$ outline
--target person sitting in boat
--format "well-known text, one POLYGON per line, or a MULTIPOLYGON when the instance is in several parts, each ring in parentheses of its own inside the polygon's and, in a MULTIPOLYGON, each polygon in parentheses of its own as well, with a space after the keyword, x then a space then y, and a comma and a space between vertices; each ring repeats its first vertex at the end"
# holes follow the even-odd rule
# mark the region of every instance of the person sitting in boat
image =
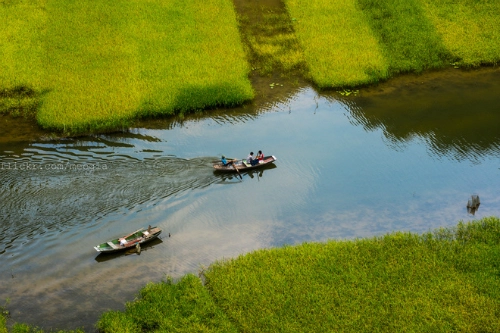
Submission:
POLYGON ((255 153, 251 152, 250 152, 249 156, 247 158, 247 163, 253 166, 259 163, 259 161, 258 160, 254 158, 253 154, 255 153))
POLYGON ((221 162, 223 165, 224 166, 234 165, 234 163, 231 159, 231 161, 227 161, 226 157, 223 155, 222 154, 221 161, 221 162))
POLYGON ((264 156, 261 150, 259 150, 257 155, 256 158, 258 161, 262 161, 264 160, 264 156))
POLYGON ((121 238, 119 239, 120 243, 120 246, 124 246, 128 243, 127 242, 125 238, 121 238))

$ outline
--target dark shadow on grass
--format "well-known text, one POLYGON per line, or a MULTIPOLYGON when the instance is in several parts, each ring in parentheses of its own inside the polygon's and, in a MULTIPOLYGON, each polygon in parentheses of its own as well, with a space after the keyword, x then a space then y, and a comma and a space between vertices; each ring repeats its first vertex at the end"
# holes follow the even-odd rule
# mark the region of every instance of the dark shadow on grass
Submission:
POLYGON ((421 6, 421 2, 414 0, 388 0, 384 1, 374 0, 358 0, 358 4, 367 17, 372 30, 377 37, 383 48, 385 57, 390 60, 390 69, 393 74, 412 72, 419 73, 427 69, 442 68, 452 62, 452 55, 445 47, 433 24, 428 20, 421 6))

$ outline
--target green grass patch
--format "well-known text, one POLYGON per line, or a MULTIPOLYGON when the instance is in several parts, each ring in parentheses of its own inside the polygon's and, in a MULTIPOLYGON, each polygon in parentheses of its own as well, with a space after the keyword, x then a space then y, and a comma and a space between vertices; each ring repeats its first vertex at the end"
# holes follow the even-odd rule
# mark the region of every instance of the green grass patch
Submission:
POLYGON ((259 250, 235 259, 212 264, 206 274, 207 286, 217 303, 243 332, 317 332, 321 331, 342 332, 429 332, 465 331, 470 332, 492 332, 500 330, 500 323, 497 319, 500 312, 498 255, 500 250, 500 219, 490 218, 469 224, 460 224, 457 228, 441 230, 421 236, 409 233, 397 233, 377 238, 343 242, 311 243, 268 250, 259 250))
POLYGON ((238 18, 240 23, 240 28, 242 32, 242 37, 245 42, 252 66, 256 70, 262 75, 268 75, 278 71, 285 75, 297 72, 305 72, 305 62, 303 53, 295 35, 290 17, 284 8, 271 7, 269 8, 256 6, 251 3, 245 3, 238 18))
POLYGON ((28 90, 40 91, 46 88, 45 67, 46 51, 44 47, 44 37, 47 25, 47 14, 45 6, 46 1, 42 0, 0 0, 0 7, 0 58, 0 92, 5 89, 10 90, 16 88, 23 87, 28 90))
POLYGON ((206 289, 202 285, 200 279, 190 273, 176 283, 169 279, 161 283, 149 284, 141 290, 139 297, 136 301, 127 304, 125 312, 113 311, 106 312, 100 319, 96 327, 103 333, 152 332, 238 332, 222 311, 216 305, 206 289))
POLYGON ((449 64, 451 58, 435 28, 425 14, 420 0, 387 0, 383 1, 371 0, 358 0, 361 10, 367 15, 369 24, 376 35, 383 50, 388 63, 391 74, 410 72, 421 72, 426 69, 441 68, 449 64))
POLYGON ((4 314, 0 314, 0 333, 8 333, 6 325, 6 316, 4 314))
POLYGON ((463 0, 421 0, 425 13, 434 25, 441 38, 443 43, 452 55, 455 60, 455 66, 472 67, 483 65, 499 64, 500 60, 500 28, 500 2, 493 0, 485 1, 463 0))
MULTIPOLYGON (((1 14, 16 19, 0 22, 0 53, 6 61, 0 65, 0 88, 10 90, 20 86, 44 93, 37 115, 38 122, 44 128, 76 132, 101 131, 123 127, 136 117, 168 115, 219 106, 233 106, 253 98, 253 90, 248 79, 249 68, 240 38, 232 2, 227 0, 211 0, 202 2, 194 0, 183 1, 177 0, 166 2, 159 0, 143 1, 131 0, 81 2, 46 0, 32 1, 11 0, 0 3, 1 14)), ((13 101, 7 100, 2 110, 12 110, 13 101)))
POLYGON ((35 118, 38 109, 41 102, 41 98, 42 94, 30 89, 23 87, 15 87, 17 88, 0 90, 0 114, 8 114, 14 117, 22 116, 26 118, 35 118))
POLYGON ((498 64, 500 57, 500 17, 500 2, 491 0, 478 2, 471 0, 448 1, 428 0, 316 0, 305 2, 294 0, 284 0, 293 21, 297 37, 304 51, 306 62, 312 80, 320 87, 347 87, 374 83, 401 73, 413 72, 417 73, 430 69, 438 69, 452 64, 456 67, 473 67, 485 64, 498 64))
POLYGON ((353 86, 376 82, 389 76, 388 64, 384 56, 383 50, 376 37, 372 31, 365 13, 359 9, 355 0, 314 0, 306 2, 295 0, 284 0, 292 21, 297 37, 302 47, 311 78, 319 87, 330 87, 353 86))
MULTIPOLYGON (((500 254, 500 219, 495 216, 467 223, 460 222, 456 227, 439 229, 421 235, 398 232, 379 237, 346 241, 330 241, 323 243, 304 243, 300 245, 258 250, 238 257, 213 263, 203 274, 205 286, 197 276, 188 274, 175 283, 170 277, 165 281, 146 285, 135 300, 126 304, 126 311, 109 311, 104 313, 95 326, 101 332, 297 332, 500 332, 500 267, 498 259, 500 254)), ((24 324, 16 324, 11 332, 44 332, 24 324)), ((5 324, 0 318, 0 333, 5 324)))

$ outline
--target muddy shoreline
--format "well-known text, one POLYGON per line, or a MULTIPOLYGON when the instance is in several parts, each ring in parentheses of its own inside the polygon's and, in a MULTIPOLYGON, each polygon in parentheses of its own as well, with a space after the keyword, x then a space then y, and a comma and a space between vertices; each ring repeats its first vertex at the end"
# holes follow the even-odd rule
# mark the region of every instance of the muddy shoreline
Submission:
MULTIPOLYGON (((337 91, 337 89, 323 90, 316 89, 311 83, 298 76, 284 76, 278 73, 263 77, 254 71, 251 76, 251 80, 256 93, 254 100, 241 106, 233 108, 219 108, 188 115, 153 119, 139 119, 128 128, 167 129, 190 120, 208 117, 216 117, 221 115, 234 116, 244 113, 254 114, 263 112, 271 106, 289 99, 298 91, 308 88, 313 88, 319 96, 327 95, 334 97, 342 97, 337 91), (271 83, 279 84, 270 88, 271 83)), ((389 94, 403 89, 410 90, 425 86, 430 89, 445 84, 449 81, 460 82, 467 82, 482 81, 484 76, 491 75, 500 75, 500 66, 484 67, 474 69, 456 69, 452 67, 443 70, 426 72, 421 74, 409 74, 399 76, 378 84, 359 88, 358 96, 363 96, 367 97, 375 95, 389 94)), ((9 115, 0 115, 0 144, 7 144, 17 142, 44 141, 59 139, 66 137, 60 133, 44 130, 39 127, 35 119, 29 119, 22 117, 13 117, 9 115)))

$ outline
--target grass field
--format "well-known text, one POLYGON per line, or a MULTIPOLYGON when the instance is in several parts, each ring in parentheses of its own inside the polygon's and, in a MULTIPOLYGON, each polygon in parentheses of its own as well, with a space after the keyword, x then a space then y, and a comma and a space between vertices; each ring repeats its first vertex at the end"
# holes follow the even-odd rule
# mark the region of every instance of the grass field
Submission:
MULTIPOLYGON (((0 34, 3 38, 0 51, 6 61, 0 65, 0 85, 4 90, 4 113, 16 105, 12 91, 19 86, 29 87, 39 95, 40 106, 36 116, 40 125, 45 128, 75 132, 97 131, 120 128, 136 117, 167 115, 218 106, 233 106, 253 98, 253 90, 248 79, 249 69, 240 39, 232 2, 225 0, 191 1, 129 1, 119 0, 111 2, 102 0, 87 2, 45 0, 29 1, 0 2, 0 13, 15 20, 0 23, 0 34)), ((20 104, 25 102, 24 96, 17 96, 20 104)))
POLYGON ((500 23, 500 2, 493 0, 479 2, 472 0, 443 1, 437 0, 421 0, 426 15, 434 25, 444 45, 456 61, 456 66, 470 67, 474 67, 486 64, 496 64, 500 63, 500 23))
POLYGON ((312 81, 320 87, 349 87, 377 82, 401 73, 414 72, 418 73, 430 69, 437 69, 452 65, 456 67, 471 67, 496 64, 500 61, 500 32, 497 28, 500 24, 500 2, 464 0, 455 1, 425 0, 314 0, 306 2, 295 0, 285 0, 290 16, 295 19, 293 25, 306 59, 312 81))
POLYGON ((292 20, 296 35, 303 49, 304 55, 311 79, 320 87, 352 86, 369 83, 388 77, 388 65, 384 57, 383 50, 375 35, 371 31, 367 17, 358 7, 355 0, 313 0, 306 2, 295 0, 284 0, 292 20))
MULTIPOLYGON (((322 243, 304 243, 300 245, 258 250, 235 258, 214 263, 201 273, 202 279, 192 274, 186 275, 176 282, 169 278, 164 281, 146 285, 135 300, 126 304, 126 311, 109 311, 104 313, 96 325, 101 332, 309 332, 500 332, 498 317, 500 310, 500 268, 498 264, 500 253, 500 219, 495 216, 467 223, 460 222, 456 227, 439 229, 422 235, 398 232, 379 237, 344 241, 333 240, 322 243)), ((22 324, 16 324, 12 332, 44 332, 22 324)), ((0 319, 0 332, 4 329, 0 319)))
POLYGON ((111 311, 104 314, 97 325, 102 332, 127 332, 155 331, 252 332, 494 332, 500 331, 500 285, 498 259, 500 252, 500 218, 487 218, 420 235, 409 233, 395 233, 380 237, 350 241, 329 241, 325 243, 305 243, 301 245, 259 250, 234 259, 213 263, 204 274, 206 282, 205 287, 195 275, 187 275, 176 284, 170 280, 146 286, 141 292, 139 300, 127 304, 126 312, 111 311))
POLYGON ((208 287, 216 302, 243 332, 448 332, 452 331, 481 332, 500 331, 500 323, 497 319, 500 308, 500 287, 498 259, 500 252, 500 220, 492 217, 473 224, 460 224, 454 230, 446 229, 423 235, 397 233, 378 238, 341 242, 313 243, 268 250, 262 250, 231 260, 212 265, 206 274, 208 287))
POLYGON ((353 87, 375 83, 399 74, 453 66, 459 68, 498 64, 500 60, 500 2, 492 0, 322 0, 301 1, 284 0, 286 8, 259 13, 257 6, 240 16, 241 32, 238 26, 233 4, 230 0, 112 1, 0 0, 0 45, 0 113, 34 116, 42 127, 74 133, 119 129, 128 125, 132 119, 176 114, 219 106, 235 106, 253 98, 254 93, 248 78, 250 71, 247 55, 263 74, 275 71, 301 73, 321 88, 353 87), (241 41, 246 42, 247 56, 241 41))

